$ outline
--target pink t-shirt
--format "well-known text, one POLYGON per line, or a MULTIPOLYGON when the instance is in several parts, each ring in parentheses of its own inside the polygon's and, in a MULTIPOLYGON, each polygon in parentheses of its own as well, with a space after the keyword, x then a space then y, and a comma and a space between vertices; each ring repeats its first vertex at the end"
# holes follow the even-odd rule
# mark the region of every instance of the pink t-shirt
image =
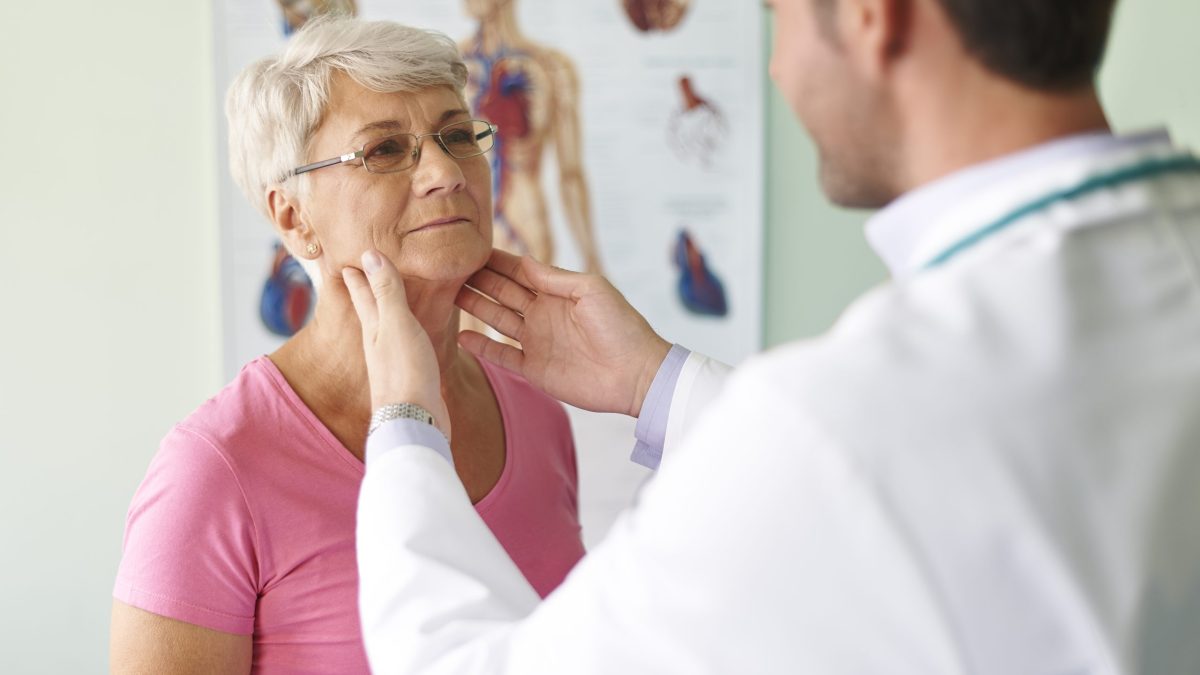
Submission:
MULTIPOLYGON (((270 360, 262 356, 244 367, 237 379, 168 433, 135 495, 127 516, 123 554, 114 591, 115 599, 153 613, 226 632, 253 635, 253 672, 368 673, 358 617, 355 542, 356 503, 365 468, 304 405, 270 360)), ((541 596, 554 589, 584 553, 577 514, 577 476, 572 434, 563 407, 506 370, 482 363, 503 415, 507 456, 499 482, 475 508, 541 596)))

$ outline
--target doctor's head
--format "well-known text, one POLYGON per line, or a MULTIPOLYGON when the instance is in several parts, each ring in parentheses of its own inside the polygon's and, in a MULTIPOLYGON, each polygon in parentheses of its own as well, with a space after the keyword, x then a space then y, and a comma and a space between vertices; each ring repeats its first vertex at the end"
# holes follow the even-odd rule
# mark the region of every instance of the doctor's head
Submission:
POLYGON ((1020 133, 1004 125, 1021 125, 1021 115, 1035 115, 1038 103, 1079 100, 1081 110, 1094 98, 1094 79, 1105 50, 1115 0, 767 0, 775 12, 775 39, 770 68, 772 79, 815 142, 820 157, 822 187, 831 202, 853 207, 879 207, 938 173, 937 163, 953 167, 954 157, 913 159, 928 152, 930 135, 939 133, 972 138, 985 145, 993 135, 1020 133))

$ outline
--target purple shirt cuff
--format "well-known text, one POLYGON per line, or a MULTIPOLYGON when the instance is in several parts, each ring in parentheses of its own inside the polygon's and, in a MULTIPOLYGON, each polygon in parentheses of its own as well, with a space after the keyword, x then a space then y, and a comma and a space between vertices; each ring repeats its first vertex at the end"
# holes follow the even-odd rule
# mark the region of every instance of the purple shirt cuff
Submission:
POLYGON ((436 427, 421 421, 410 419, 396 419, 384 423, 368 436, 366 447, 366 462, 370 462, 375 458, 398 447, 409 445, 416 445, 428 447, 439 453, 453 466, 453 460, 447 439, 436 427))
POLYGON ((662 458, 672 398, 683 366, 691 352, 687 349, 674 344, 659 369, 644 400, 635 430, 636 443, 631 456, 632 461, 653 470, 657 470, 662 458))

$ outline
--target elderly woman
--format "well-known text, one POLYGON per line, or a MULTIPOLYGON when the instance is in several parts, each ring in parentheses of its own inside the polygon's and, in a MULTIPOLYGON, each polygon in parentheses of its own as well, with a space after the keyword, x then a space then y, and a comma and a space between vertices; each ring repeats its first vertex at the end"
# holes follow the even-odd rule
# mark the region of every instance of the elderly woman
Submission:
POLYGON ((233 176, 320 287, 312 321, 277 351, 248 363, 234 381, 167 434, 131 504, 114 598, 111 659, 114 670, 145 672, 368 672, 356 613, 355 510, 371 408, 361 331, 341 271, 375 248, 400 269, 412 310, 432 339, 449 420, 455 468, 476 508, 529 581, 542 596, 552 591, 583 554, 576 508, 576 465, 568 421, 561 407, 509 372, 479 362, 455 345, 460 317, 454 301, 465 280, 485 264, 492 249, 491 175, 486 157, 497 131, 489 123, 472 119, 461 94, 467 74, 452 41, 441 35, 389 23, 334 18, 305 26, 281 55, 249 66, 232 86, 227 103, 233 176))

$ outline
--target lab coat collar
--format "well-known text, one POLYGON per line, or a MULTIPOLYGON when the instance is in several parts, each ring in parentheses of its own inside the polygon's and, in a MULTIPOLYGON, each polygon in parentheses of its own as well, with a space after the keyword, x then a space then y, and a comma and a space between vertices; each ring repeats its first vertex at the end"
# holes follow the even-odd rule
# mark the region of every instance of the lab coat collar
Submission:
POLYGON ((871 218, 866 225, 866 237, 897 281, 909 277, 944 250, 962 238, 1021 207, 1055 191, 1069 188, 1096 174, 1148 159, 1173 154, 1171 140, 1165 128, 1127 136, 1116 136, 1108 132, 1093 132, 1066 137, 958 171, 905 194, 871 218))

